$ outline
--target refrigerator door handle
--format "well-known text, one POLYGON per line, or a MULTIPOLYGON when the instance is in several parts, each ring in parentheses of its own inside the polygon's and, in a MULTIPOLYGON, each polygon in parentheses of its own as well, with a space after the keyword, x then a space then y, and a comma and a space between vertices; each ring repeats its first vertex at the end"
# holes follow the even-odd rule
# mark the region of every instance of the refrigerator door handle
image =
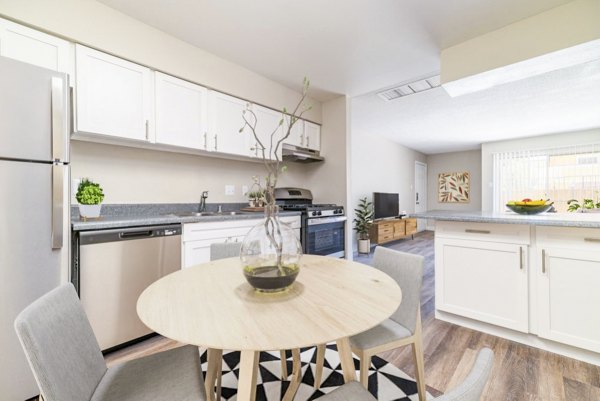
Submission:
POLYGON ((65 166, 57 164, 53 164, 52 167, 52 225, 52 249, 61 249, 63 246, 63 221, 64 211, 63 207, 64 203, 64 172, 65 166))
POLYGON ((59 77, 52 77, 51 90, 51 125, 52 147, 52 161, 57 162, 55 161, 67 162, 66 146, 67 134, 67 103, 65 89, 65 83, 63 79, 59 77))

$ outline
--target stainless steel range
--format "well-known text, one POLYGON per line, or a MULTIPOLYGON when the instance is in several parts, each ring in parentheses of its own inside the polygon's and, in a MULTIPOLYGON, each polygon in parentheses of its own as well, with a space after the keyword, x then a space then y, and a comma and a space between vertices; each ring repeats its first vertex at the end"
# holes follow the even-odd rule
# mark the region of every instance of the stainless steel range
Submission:
POLYGON ((310 190, 299 188, 278 188, 274 191, 277 204, 284 210, 302 211, 301 220, 301 241, 304 254, 311 254, 336 257, 345 257, 345 226, 347 217, 345 216, 343 206, 332 204, 312 204, 313 197, 310 190))

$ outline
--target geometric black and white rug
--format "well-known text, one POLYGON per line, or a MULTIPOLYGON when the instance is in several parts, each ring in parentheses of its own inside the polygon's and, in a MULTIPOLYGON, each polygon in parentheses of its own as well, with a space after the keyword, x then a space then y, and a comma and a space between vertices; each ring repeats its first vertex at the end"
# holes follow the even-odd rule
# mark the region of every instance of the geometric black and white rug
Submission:
MULTIPOLYGON (((314 376, 316 364, 316 347, 301 348, 301 365, 302 379, 294 400, 299 401, 310 401, 332 391, 344 383, 341 366, 335 343, 327 345, 321 385, 319 390, 314 390, 314 376)), ((415 381, 398 368, 381 358, 374 356, 370 370, 368 390, 380 401, 418 401, 417 387, 415 381)), ((279 352, 261 352, 257 380, 256 401, 280 401, 289 385, 289 381, 281 379, 281 365, 279 352)), ((231 401, 236 400, 240 355, 238 351, 225 352, 223 354, 222 373, 222 400, 231 401)), ((287 350, 287 360, 288 372, 292 373, 292 363, 291 352, 287 350)), ((207 367, 207 359, 205 351, 201 356, 202 369, 205 374, 207 367)), ((358 378, 359 360, 354 356, 354 361, 358 378)))

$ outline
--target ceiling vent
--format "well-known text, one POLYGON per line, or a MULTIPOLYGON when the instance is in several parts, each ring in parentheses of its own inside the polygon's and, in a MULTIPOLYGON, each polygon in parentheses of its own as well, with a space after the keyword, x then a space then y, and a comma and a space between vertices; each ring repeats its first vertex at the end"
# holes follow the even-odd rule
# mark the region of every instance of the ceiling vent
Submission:
POLYGON ((386 101, 389 101, 421 92, 441 86, 440 85, 440 76, 436 75, 428 78, 423 79, 385 90, 377 93, 379 97, 386 101))

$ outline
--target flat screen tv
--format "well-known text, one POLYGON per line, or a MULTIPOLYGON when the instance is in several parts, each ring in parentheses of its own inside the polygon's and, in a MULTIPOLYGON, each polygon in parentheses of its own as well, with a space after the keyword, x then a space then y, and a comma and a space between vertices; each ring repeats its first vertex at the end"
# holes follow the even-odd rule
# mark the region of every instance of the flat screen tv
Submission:
POLYGON ((374 219, 380 219, 393 217, 397 217, 399 214, 399 193, 389 193, 373 192, 374 215, 374 219))

